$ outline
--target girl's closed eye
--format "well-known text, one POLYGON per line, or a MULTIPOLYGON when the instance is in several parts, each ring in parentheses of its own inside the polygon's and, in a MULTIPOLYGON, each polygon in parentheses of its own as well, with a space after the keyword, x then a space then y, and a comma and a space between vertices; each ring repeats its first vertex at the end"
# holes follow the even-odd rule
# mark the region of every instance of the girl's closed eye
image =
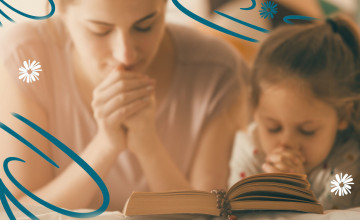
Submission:
POLYGON ((282 127, 280 123, 279 123, 275 120, 271 118, 265 117, 263 117, 262 120, 263 125, 265 129, 266 129, 268 133, 272 133, 272 134, 280 132, 282 129, 282 127))
POLYGON ((298 127, 298 132, 299 130, 300 134, 307 136, 312 136, 316 134, 316 133, 319 129, 319 127, 311 122, 308 122, 298 127))
POLYGON ((282 129, 282 127, 280 126, 269 126, 267 129, 269 133, 277 133, 281 131, 282 129))
POLYGON ((304 135, 307 136, 312 136, 316 134, 317 130, 315 129, 309 129, 299 128, 299 132, 304 135))

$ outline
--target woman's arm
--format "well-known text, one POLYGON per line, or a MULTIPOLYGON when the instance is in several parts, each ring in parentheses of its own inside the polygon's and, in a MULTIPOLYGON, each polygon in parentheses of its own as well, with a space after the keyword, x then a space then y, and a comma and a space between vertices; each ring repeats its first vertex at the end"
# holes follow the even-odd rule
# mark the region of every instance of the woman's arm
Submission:
POLYGON ((229 161, 234 134, 239 127, 238 121, 239 117, 242 113, 238 111, 239 103, 235 103, 228 111, 223 111, 206 124, 202 135, 200 138, 198 151, 195 156, 191 174, 189 178, 184 175, 176 165, 171 157, 162 144, 157 135, 154 128, 148 128, 148 126, 154 123, 149 123, 142 117, 150 118, 152 113, 150 108, 128 121, 126 124, 129 128, 128 135, 128 148, 135 153, 142 168, 152 191, 162 191, 173 190, 190 189, 209 190, 217 188, 226 188, 229 171, 228 165, 229 161))
MULTIPOLYGON (((52 204, 62 208, 73 209, 87 208, 95 193, 100 191, 100 190, 91 177, 80 167, 73 161, 60 175, 55 178, 54 175, 50 175, 50 172, 46 172, 42 173, 42 178, 46 177, 43 182, 45 184, 37 188, 33 187, 36 190, 32 192, 44 200, 52 204)), ((116 150, 115 148, 109 147, 104 142, 104 138, 97 134, 91 142, 79 156, 89 164, 101 178, 107 177, 106 176, 115 162, 121 150, 116 150)), ((23 196, 20 201, 28 204, 34 203, 29 197, 23 196)), ((43 170, 39 171, 34 169, 29 170, 30 173, 26 175, 31 175, 36 172, 43 172, 43 170)), ((29 179, 28 183, 31 187, 33 183, 33 179, 29 179)), ((38 159, 38 155, 37 158, 30 158, 34 160, 38 159)), ((43 166, 51 167, 48 164, 43 166)))
POLYGON ((209 191, 213 189, 226 189, 229 175, 230 175, 229 164, 233 144, 236 131, 245 127, 246 125, 246 108, 239 102, 234 102, 228 109, 224 110, 215 116, 206 126, 200 142, 200 144, 192 170, 190 178, 192 185, 195 189, 207 190, 209 191))
MULTIPOLYGON (((99 191, 97 186, 87 173, 74 163, 70 164, 61 175, 55 178, 52 165, 47 162, 34 152, 4 131, 0 130, 0 162, 2 162, 8 157, 19 157, 27 162, 23 163, 14 162, 10 164, 10 169, 15 178, 28 189, 39 197, 46 201, 59 207, 71 209, 86 208, 95 193, 99 191)), ((15 112, 29 119, 44 129, 48 130, 48 118, 46 113, 38 104, 34 102, 16 86, 5 72, 5 70, 0 68, 0 107, 0 121, 17 132, 52 159, 50 142, 29 127, 12 117, 10 112, 15 112)), ((97 134, 80 156, 102 177, 106 176, 120 151, 120 148, 115 148, 106 142, 107 139, 97 134)), ((1 177, 5 184, 14 195, 23 203, 33 203, 33 201, 26 196, 9 181, 1 168, 1 177)))

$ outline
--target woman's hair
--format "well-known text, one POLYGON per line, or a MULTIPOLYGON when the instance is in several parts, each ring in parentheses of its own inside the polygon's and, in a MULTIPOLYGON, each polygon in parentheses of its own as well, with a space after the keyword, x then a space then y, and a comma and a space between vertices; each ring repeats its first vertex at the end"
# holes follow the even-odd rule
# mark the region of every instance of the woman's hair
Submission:
POLYGON ((58 10, 59 9, 61 11, 66 11, 67 6, 71 3, 75 2, 77 0, 54 0, 55 4, 58 10))
POLYGON ((61 5, 66 5, 74 1, 75 0, 54 0, 56 4, 61 5))
POLYGON ((360 59, 359 37, 356 24, 346 17, 339 15, 335 16, 335 17, 309 24, 285 26, 275 30, 263 44, 255 61, 253 70, 251 76, 251 83, 252 107, 256 108, 258 104, 261 93, 262 85, 279 83, 289 79, 298 80, 299 84, 311 89, 312 93, 318 98, 332 105, 337 111, 339 118, 345 120, 349 123, 350 127, 360 133, 360 75, 359 71, 360 59))

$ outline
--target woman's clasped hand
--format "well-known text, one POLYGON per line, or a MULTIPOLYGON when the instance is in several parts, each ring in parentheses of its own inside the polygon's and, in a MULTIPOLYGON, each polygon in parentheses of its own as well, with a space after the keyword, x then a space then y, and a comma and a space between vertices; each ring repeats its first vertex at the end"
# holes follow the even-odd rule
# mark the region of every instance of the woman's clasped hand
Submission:
POLYGON ((128 147, 128 136, 132 136, 133 130, 142 130, 145 125, 154 124, 154 110, 155 106, 154 99, 154 91, 155 81, 146 75, 135 73, 130 73, 120 69, 121 68, 115 68, 95 89, 93 93, 92 107, 94 116, 98 127, 97 135, 102 137, 102 140, 106 141, 107 145, 120 151, 128 147))

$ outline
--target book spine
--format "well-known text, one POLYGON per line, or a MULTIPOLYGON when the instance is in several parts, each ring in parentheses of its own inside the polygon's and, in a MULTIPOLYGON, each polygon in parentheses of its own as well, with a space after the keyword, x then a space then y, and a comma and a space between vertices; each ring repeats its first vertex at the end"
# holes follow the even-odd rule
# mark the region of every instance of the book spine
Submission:
POLYGON ((216 195, 217 203, 217 209, 219 209, 220 215, 221 217, 225 217, 229 219, 230 220, 236 220, 237 218, 236 216, 232 215, 232 212, 230 202, 225 191, 226 190, 213 190, 210 192, 216 195))

